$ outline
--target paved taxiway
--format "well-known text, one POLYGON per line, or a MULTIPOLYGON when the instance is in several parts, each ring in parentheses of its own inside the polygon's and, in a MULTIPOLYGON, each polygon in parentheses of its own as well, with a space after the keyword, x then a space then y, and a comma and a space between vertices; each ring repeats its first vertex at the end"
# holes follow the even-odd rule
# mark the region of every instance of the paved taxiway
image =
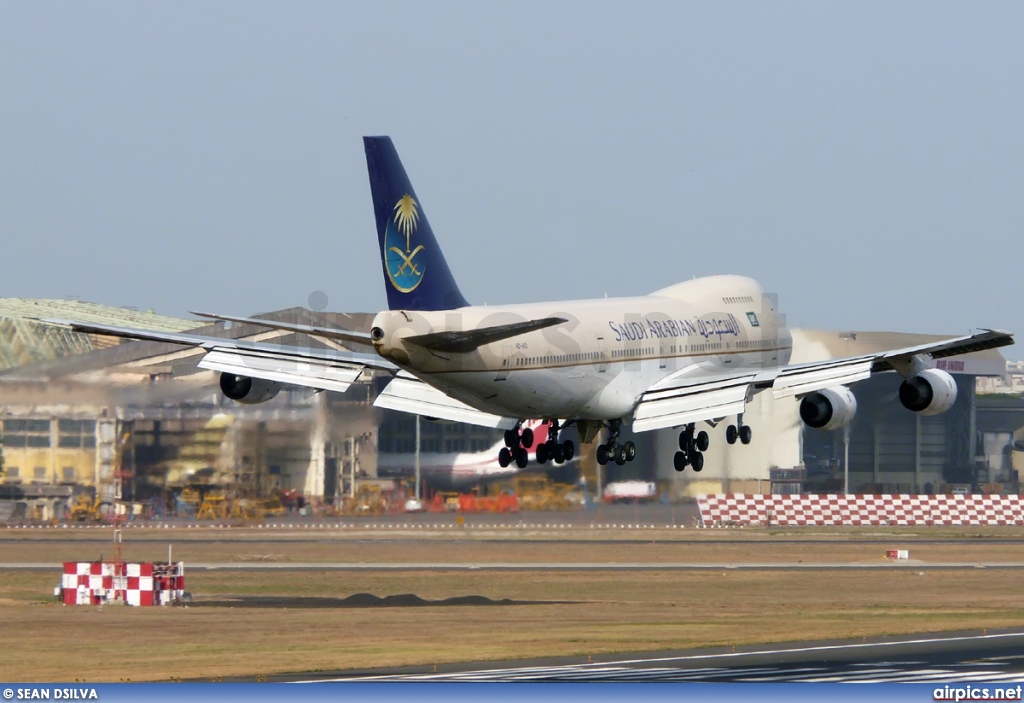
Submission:
POLYGON ((900 682, 935 683, 988 682, 1005 685, 1024 681, 1024 632, 983 632, 928 635, 860 641, 813 642, 737 650, 698 650, 595 657, 591 660, 548 659, 525 662, 504 662, 481 664, 458 664, 323 674, 314 679, 307 676, 279 677, 275 680, 306 681, 425 681, 644 682, 900 682))

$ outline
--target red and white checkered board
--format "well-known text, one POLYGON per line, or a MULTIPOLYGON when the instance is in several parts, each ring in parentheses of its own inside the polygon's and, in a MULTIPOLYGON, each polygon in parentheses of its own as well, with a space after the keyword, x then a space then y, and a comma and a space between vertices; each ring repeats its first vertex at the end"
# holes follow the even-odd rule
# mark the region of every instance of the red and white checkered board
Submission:
POLYGON ((62 579, 63 601, 65 605, 84 605, 118 601, 135 606, 167 604, 181 600, 184 590, 183 564, 77 562, 65 562, 62 579))
POLYGON ((1017 495, 828 495, 769 495, 713 494, 698 496, 698 507, 704 525, 734 524, 796 526, 867 525, 1024 525, 1024 501, 1017 495))

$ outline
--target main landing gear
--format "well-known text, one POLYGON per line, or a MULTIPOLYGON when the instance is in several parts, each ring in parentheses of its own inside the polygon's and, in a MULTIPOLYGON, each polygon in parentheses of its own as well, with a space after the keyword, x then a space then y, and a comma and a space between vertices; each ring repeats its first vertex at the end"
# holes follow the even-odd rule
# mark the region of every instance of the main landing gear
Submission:
POLYGON ((507 467, 514 461, 519 469, 524 469, 528 464, 528 449, 532 446, 534 441, 533 430, 529 428, 520 431, 518 427, 505 431, 504 436, 505 446, 499 452, 498 459, 499 465, 503 468, 507 467))
POLYGON ((705 431, 695 432, 695 423, 690 423, 680 432, 678 441, 680 450, 674 454, 674 467, 676 471, 682 472, 688 464, 696 472, 700 472, 704 465, 704 457, 703 452, 709 448, 709 434, 705 431))
MULTIPOLYGON (((534 431, 530 428, 521 429, 517 428, 504 431, 504 441, 506 446, 499 451, 498 460, 501 467, 508 467, 513 461, 519 469, 527 468, 529 457, 528 450, 532 448, 535 440, 534 431)), ((558 435, 561 429, 558 420, 549 420, 548 424, 547 441, 537 444, 536 449, 537 462, 543 465, 549 460, 557 464, 561 464, 572 459, 575 455, 575 444, 570 440, 558 442, 558 435)))
POLYGON ((597 462, 603 466, 612 460, 620 466, 634 459, 636 454, 635 445, 631 440, 621 444, 617 442, 621 427, 621 420, 611 420, 609 424, 609 433, 608 442, 597 447, 597 462))
POLYGON ((737 424, 728 426, 726 430, 726 442, 731 445, 736 443, 737 438, 745 445, 750 444, 752 437, 752 431, 750 427, 743 424, 743 414, 737 415, 737 424))
POLYGON ((561 429, 558 420, 549 420, 548 440, 536 446, 536 459, 539 464, 544 465, 549 459, 557 464, 561 464, 572 459, 575 454, 575 447, 573 442, 568 439, 562 442, 558 442, 558 435, 561 429))

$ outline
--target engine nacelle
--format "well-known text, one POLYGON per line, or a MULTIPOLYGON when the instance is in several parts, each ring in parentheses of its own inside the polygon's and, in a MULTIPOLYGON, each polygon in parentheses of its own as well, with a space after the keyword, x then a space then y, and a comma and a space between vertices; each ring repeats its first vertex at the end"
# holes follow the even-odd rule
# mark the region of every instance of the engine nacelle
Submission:
POLYGON ((228 373, 221 373, 219 383, 221 390, 226 397, 243 404, 256 404, 268 401, 275 397, 281 389, 281 384, 273 381, 228 373))
POLYGON ((954 379, 949 373, 935 369, 927 369, 903 382, 899 389, 899 398, 902 405, 909 410, 921 415, 927 416, 939 414, 945 412, 951 408, 957 397, 957 387, 954 379))
POLYGON ((799 410, 801 418, 805 424, 812 428, 824 431, 829 431, 841 428, 849 424, 854 418, 857 408, 857 401, 850 389, 844 386, 836 386, 809 394, 802 399, 799 410))

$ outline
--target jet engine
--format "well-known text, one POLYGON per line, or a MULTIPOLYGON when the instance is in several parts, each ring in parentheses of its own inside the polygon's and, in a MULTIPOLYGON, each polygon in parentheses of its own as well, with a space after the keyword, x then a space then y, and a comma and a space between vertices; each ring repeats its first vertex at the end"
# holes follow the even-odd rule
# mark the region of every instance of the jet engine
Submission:
POLYGON ((799 410, 801 418, 805 424, 812 428, 827 431, 841 428, 851 423, 857 411, 857 402, 851 390, 844 386, 836 386, 808 394, 801 401, 799 410))
POLYGON ((947 411, 955 402, 957 395, 957 386, 952 376, 944 371, 933 369, 927 369, 903 382, 899 389, 899 398, 902 405, 909 410, 924 416, 936 415, 947 411))
POLYGON ((221 390, 225 396, 242 404, 256 404, 268 401, 275 397, 281 389, 281 384, 273 381, 228 373, 221 373, 219 383, 221 390))

